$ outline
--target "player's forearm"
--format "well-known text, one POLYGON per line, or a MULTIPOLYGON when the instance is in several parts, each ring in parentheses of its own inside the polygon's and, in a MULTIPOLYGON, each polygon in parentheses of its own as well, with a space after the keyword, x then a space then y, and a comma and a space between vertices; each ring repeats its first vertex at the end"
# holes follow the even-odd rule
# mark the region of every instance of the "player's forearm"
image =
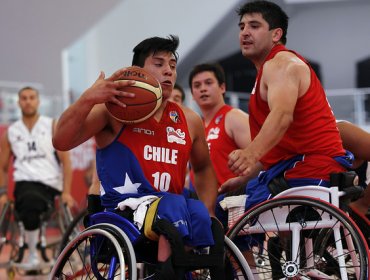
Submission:
POLYGON ((61 151, 66 151, 71 149, 79 145, 84 141, 83 136, 85 122, 94 105, 94 104, 82 97, 73 104, 63 113, 58 121, 53 138, 53 144, 55 148, 61 151))
POLYGON ((216 201, 218 193, 218 185, 216 177, 214 172, 211 166, 206 168, 195 173, 195 183, 197 194, 199 198, 205 205, 209 212, 210 216, 215 216, 215 209, 216 201))
POLYGON ((258 161, 266 154, 275 146, 279 143, 288 129, 293 120, 293 116, 291 114, 279 111, 275 112, 272 111, 268 116, 265 121, 259 133, 258 134, 248 147, 249 150, 253 151, 256 156, 256 161, 258 161))
POLYGON ((72 178, 72 173, 71 164, 68 165, 70 166, 63 167, 63 192, 66 193, 71 194, 72 178))
POLYGON ((7 167, 2 166, 1 168, 0 166, 0 188, 2 188, 6 189, 7 187, 7 171, 8 171, 7 167))

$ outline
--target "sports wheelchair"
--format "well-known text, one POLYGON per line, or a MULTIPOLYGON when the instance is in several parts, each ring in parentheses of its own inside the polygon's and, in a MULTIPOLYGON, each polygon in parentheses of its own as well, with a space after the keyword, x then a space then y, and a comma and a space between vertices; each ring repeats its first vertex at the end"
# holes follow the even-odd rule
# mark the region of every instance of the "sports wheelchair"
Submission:
POLYGON ((56 196, 54 205, 47 205, 47 211, 42 214, 40 218, 41 224, 38 238, 37 248, 39 252, 40 263, 35 266, 24 262, 28 254, 28 245, 25 239, 25 229, 23 223, 18 218, 18 214, 15 209, 13 201, 8 201, 4 206, 1 212, 0 219, 0 268, 6 269, 7 273, 9 279, 13 279, 16 274, 23 275, 30 274, 49 274, 56 256, 60 249, 60 238, 73 219, 72 210, 68 208, 65 204, 61 203, 60 196, 56 196), (52 232, 51 236, 48 232, 52 232))
MULTIPOLYGON (((157 257, 158 243, 148 238, 129 220, 113 212, 100 212, 87 216, 89 226, 68 244, 57 259, 49 279, 155 279, 154 272, 157 257)), ((224 234, 223 230, 218 221, 213 220, 212 228, 216 245, 200 250, 193 250, 189 252, 185 252, 182 240, 175 227, 169 222, 157 219, 152 228, 155 233, 165 235, 170 242, 172 250, 171 259, 175 277, 170 279, 252 279, 253 275, 240 251, 224 234)))
POLYGON ((333 174, 331 181, 333 186, 329 188, 314 186, 297 187, 284 190, 273 198, 257 205, 236 218, 236 214, 240 209, 229 209, 229 217, 233 217, 227 235, 243 252, 254 275, 254 279, 352 279, 365 280, 369 279, 369 250, 366 240, 357 226, 344 210, 344 202, 350 200, 353 195, 357 195, 362 189, 353 185, 352 174, 348 177, 347 173, 333 174))

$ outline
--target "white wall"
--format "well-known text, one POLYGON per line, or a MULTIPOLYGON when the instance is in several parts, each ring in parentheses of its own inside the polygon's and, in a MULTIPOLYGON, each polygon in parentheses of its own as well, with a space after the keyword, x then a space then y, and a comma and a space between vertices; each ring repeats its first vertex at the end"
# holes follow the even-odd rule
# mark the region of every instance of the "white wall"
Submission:
MULTIPOLYGON (((347 2, 324 3, 284 6, 290 18, 288 33, 287 47, 295 50, 304 56, 320 63, 324 87, 330 89, 351 88, 356 86, 356 62, 370 56, 370 0, 362 1, 351 0, 347 2)), ((180 84, 187 86, 187 75, 194 64, 219 59, 239 51, 238 34, 237 24, 239 19, 235 12, 229 14, 229 20, 225 19, 213 29, 197 47, 201 52, 195 52, 187 56, 179 67, 184 76, 180 77, 180 84)))
POLYGON ((62 89, 62 75, 61 56, 62 50, 71 44, 80 36, 86 32, 108 11, 114 7, 120 0, 65 0, 61 1, 37 0, 1 0, 0 9, 0 81, 28 83, 38 83, 43 85, 43 93, 50 95, 61 95, 62 89))
MULTIPOLYGON (((85 46, 84 54, 90 57, 82 57, 81 52, 77 53, 73 51, 73 46, 69 49, 72 62, 70 66, 72 75, 74 64, 78 70, 82 68, 76 64, 88 62, 85 66, 85 75, 81 80, 87 82, 86 87, 90 85, 97 77, 100 70, 105 71, 106 75, 109 75, 119 68, 131 65, 133 47, 146 38, 154 36, 167 36, 171 34, 180 36, 180 45, 178 50, 180 57, 180 65, 183 58, 190 52, 196 51, 194 48, 223 16, 227 12, 234 9, 239 0, 218 1, 212 0, 190 0, 184 1, 176 0, 126 0, 109 13, 104 19, 79 42, 75 43, 85 46)), ((71 84, 73 90, 78 92, 84 86, 80 83, 79 85, 75 84, 71 84)))
POLYGON ((294 14, 291 18, 288 34, 288 47, 298 50, 303 55, 320 63, 322 68, 323 80, 324 87, 331 89, 356 87, 356 62, 364 59, 370 57, 370 0, 366 3, 338 3, 335 5, 322 5, 315 7, 307 7, 294 14))

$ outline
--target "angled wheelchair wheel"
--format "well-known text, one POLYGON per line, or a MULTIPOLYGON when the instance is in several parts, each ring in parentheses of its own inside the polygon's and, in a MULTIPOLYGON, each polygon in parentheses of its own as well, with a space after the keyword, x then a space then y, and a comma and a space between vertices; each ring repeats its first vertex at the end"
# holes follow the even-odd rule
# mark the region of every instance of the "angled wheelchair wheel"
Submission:
POLYGON ((19 253, 19 245, 17 241, 19 236, 19 230, 15 220, 14 221, 13 208, 13 202, 7 202, 4 206, 1 212, 0 217, 0 252, 1 256, 0 268, 9 268, 11 261, 17 258, 19 253))
POLYGON ((256 277, 260 279, 350 279, 367 280, 369 273, 369 259, 366 241, 354 222, 341 210, 325 202, 307 197, 282 197, 263 202, 246 212, 230 230, 227 235, 241 250, 256 277))
POLYGON ((82 232, 70 242, 60 254, 50 275, 50 279, 117 279, 121 280, 128 279, 137 279, 137 275, 136 260, 133 248, 129 239, 123 231, 114 225, 108 224, 98 224, 88 228, 82 232))
POLYGON ((59 254, 66 247, 68 243, 80 233, 84 230, 83 220, 84 218, 87 214, 87 209, 84 209, 81 211, 75 216, 66 229, 62 237, 60 244, 60 249, 59 254))
MULTIPOLYGON (((241 279, 253 280, 253 274, 248 265, 244 257, 238 248, 229 238, 225 236, 225 257, 224 264, 225 268, 224 275, 218 279, 232 280, 241 279)), ((191 271, 185 274, 185 279, 190 280, 208 280, 212 279, 211 274, 209 269, 200 269, 198 270, 191 271)))

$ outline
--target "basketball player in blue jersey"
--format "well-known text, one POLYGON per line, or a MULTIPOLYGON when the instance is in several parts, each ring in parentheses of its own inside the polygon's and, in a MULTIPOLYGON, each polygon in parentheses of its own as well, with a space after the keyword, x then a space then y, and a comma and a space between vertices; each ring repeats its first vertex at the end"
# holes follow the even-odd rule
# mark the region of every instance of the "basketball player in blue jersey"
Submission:
MULTIPOLYGON (((210 161, 201 118, 192 110, 168 101, 176 81, 177 74, 176 70, 178 56, 176 51, 179 43, 177 36, 166 38, 155 37, 144 40, 134 48, 133 65, 142 67, 156 78, 162 86, 163 102, 154 115, 141 123, 126 125, 113 118, 106 109, 105 102, 113 102, 123 107, 127 106, 116 97, 122 96, 134 98, 134 94, 120 90, 124 87, 136 83, 131 81, 118 81, 125 69, 121 69, 108 77, 102 72, 94 84, 83 93, 80 98, 63 113, 59 121, 53 140, 55 148, 68 151, 94 136, 96 140, 97 148, 96 164, 100 183, 100 196, 103 207, 113 212, 130 198, 141 200, 147 196, 161 197, 157 210, 157 218, 171 222, 176 228, 186 246, 193 247, 214 245, 211 226, 217 220, 209 218, 215 216, 214 211, 217 194, 217 181, 210 161), (199 200, 185 199, 181 194, 183 190, 188 159, 193 167, 199 200)), ((172 271, 165 271, 164 267, 169 268, 171 260, 171 248, 168 240, 160 234, 159 239, 157 279, 175 279, 172 271)))

